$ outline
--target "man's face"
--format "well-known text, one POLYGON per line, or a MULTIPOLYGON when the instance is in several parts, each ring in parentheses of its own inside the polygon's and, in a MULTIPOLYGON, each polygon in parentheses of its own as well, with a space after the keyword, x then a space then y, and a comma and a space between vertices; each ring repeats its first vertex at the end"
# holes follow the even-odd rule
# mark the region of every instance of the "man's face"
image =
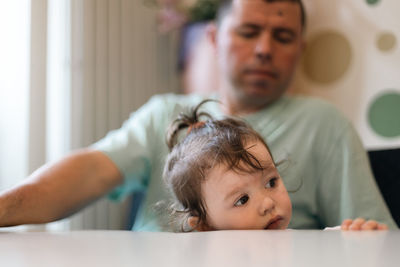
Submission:
POLYGON ((255 111, 271 103, 280 97, 288 87, 292 77, 303 47, 300 5, 288 1, 269 3, 262 0, 234 0, 230 11, 221 22, 216 37, 217 53, 223 81, 222 92, 228 99, 246 107, 252 107, 255 111))
POLYGON ((252 171, 239 173, 232 170, 228 170, 226 164, 221 164, 211 169, 202 185, 202 195, 206 206, 207 216, 206 226, 202 230, 236 230, 240 229, 245 230, 256 229, 260 230, 265 229, 286 229, 290 221, 292 208, 290 199, 280 176, 267 149, 260 141, 254 143, 250 143, 247 149, 266 169, 262 171, 252 171))

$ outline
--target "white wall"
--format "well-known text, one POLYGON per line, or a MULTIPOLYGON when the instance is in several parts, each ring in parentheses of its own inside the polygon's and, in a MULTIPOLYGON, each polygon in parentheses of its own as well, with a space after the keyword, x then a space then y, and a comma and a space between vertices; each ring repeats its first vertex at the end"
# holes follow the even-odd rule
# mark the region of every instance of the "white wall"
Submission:
POLYGON ((308 16, 308 23, 305 36, 307 45, 294 85, 294 92, 321 97, 336 105, 353 123, 360 134, 364 144, 369 149, 400 148, 400 20, 397 13, 400 8, 400 1, 394 0, 338 0, 332 1, 304 0, 308 16))

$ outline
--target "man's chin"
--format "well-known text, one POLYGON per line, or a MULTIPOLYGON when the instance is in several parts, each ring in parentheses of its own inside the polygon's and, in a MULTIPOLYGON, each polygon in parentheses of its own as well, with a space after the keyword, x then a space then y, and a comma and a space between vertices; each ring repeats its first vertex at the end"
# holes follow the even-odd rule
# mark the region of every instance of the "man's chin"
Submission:
POLYGON ((243 97, 247 99, 247 101, 253 102, 255 104, 268 104, 273 102, 279 98, 279 97, 285 92, 275 86, 272 86, 269 82, 269 84, 265 83, 254 83, 244 86, 242 91, 243 97))
POLYGON ((250 104, 260 105, 267 104, 273 102, 276 98, 276 96, 269 90, 261 90, 257 88, 249 88, 244 92, 243 93, 243 101, 250 104))
POLYGON ((274 100, 267 96, 250 95, 246 95, 239 98, 238 101, 239 102, 241 107, 248 112, 254 112, 262 109, 266 107, 271 103, 274 101, 274 100))

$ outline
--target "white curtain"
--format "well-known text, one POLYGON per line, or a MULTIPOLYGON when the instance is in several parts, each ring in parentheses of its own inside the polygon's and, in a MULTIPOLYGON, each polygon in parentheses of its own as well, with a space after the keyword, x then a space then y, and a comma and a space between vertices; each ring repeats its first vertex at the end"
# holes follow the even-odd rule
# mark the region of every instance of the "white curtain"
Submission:
POLYGON ((0 3, 0 114, 0 190, 7 189, 27 175, 28 167, 26 154, 27 148, 27 132, 28 126, 27 122, 28 106, 29 66, 30 13, 30 1, 9 1, 1 0, 0 3))
MULTIPOLYGON (((72 150, 89 145, 104 136, 108 131, 119 127, 129 114, 144 103, 151 96, 158 93, 178 91, 178 80, 176 76, 176 36, 160 36, 156 30, 155 10, 145 6, 142 1, 122 0, 32 0, 30 10, 31 15, 30 76, 28 100, 29 106, 26 140, 27 148, 15 162, 22 165, 21 160, 26 158, 26 171, 21 176, 28 174, 46 162, 56 160, 72 150)), ((47 225, 51 229, 122 229, 126 227, 129 200, 121 204, 114 204, 103 199, 68 220, 47 225)), ((1 172, 0 183, 8 179, 9 184, 18 182, 16 176, 7 178, 1 172)), ((2 149, 1 153, 8 153, 2 149)))

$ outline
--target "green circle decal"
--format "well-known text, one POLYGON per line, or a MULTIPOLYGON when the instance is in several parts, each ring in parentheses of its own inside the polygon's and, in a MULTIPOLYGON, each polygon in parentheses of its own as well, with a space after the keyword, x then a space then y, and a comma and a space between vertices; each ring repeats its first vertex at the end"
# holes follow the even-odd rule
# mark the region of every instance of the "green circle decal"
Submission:
POLYGON ((371 127, 378 135, 389 138, 394 137, 400 137, 400 93, 392 92, 381 95, 373 101, 369 108, 368 113, 368 120, 371 127))
POLYGON ((380 2, 380 0, 366 0, 367 4, 372 5, 374 5, 380 2))

